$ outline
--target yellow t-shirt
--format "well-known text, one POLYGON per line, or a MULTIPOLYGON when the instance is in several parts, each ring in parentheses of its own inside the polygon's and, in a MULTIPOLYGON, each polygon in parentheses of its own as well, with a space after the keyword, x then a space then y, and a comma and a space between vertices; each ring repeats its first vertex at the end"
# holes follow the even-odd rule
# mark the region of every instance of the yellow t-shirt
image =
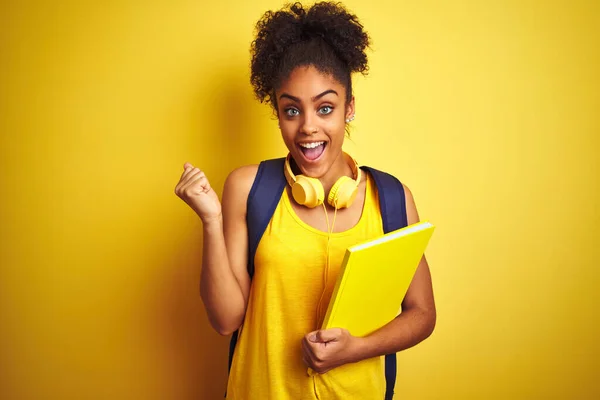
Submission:
POLYGON ((321 400, 338 399, 383 400, 385 393, 385 382, 383 356, 341 366, 323 374, 308 375, 306 366, 302 360, 301 342, 305 334, 320 328, 338 275, 346 248, 357 243, 383 234, 383 230, 376 188, 372 178, 367 174, 366 195, 363 209, 359 222, 350 230, 331 234, 329 247, 330 265, 326 268, 328 234, 312 227, 302 221, 293 210, 286 190, 283 195, 259 244, 255 259, 255 270, 246 315, 240 332, 231 367, 227 391, 227 399, 260 400, 321 400))

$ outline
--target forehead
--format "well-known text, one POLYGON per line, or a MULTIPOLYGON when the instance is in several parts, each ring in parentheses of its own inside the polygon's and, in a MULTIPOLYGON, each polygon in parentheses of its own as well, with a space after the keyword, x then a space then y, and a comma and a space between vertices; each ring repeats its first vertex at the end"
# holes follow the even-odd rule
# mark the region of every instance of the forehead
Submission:
POLYGON ((301 98, 309 98, 321 93, 326 90, 331 89, 335 90, 342 99, 345 95, 345 89, 343 85, 330 74, 324 73, 318 70, 313 66, 301 66, 295 68, 285 80, 283 80, 280 87, 276 93, 286 93, 301 98))

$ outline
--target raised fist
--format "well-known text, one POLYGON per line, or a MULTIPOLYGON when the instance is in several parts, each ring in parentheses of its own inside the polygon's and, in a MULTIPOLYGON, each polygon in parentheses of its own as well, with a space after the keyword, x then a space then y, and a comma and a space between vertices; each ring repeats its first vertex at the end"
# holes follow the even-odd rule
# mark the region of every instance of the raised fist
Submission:
POLYGON ((204 173, 198 168, 189 163, 184 163, 184 171, 178 183, 175 188, 175 193, 192 208, 205 223, 221 218, 221 204, 217 195, 213 189, 204 173))

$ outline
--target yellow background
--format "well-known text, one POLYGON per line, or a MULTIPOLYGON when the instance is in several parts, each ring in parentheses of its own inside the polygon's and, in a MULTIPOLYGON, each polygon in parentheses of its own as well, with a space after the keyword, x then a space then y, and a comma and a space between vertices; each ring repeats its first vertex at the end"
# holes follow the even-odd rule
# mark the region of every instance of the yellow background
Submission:
MULTIPOLYGON (((172 192, 186 160, 202 167, 220 193, 226 174, 237 166, 285 154, 269 108, 254 101, 248 79, 249 49, 254 23, 266 9, 279 8, 280 1, 164 1, 48 2, 34 0, 0 4, 0 398, 5 399, 219 399, 226 383, 227 340, 210 330, 198 292, 201 239, 201 221, 172 192)), ((428 251, 439 312, 438 327, 430 339, 400 356, 398 390, 401 399, 600 399, 599 290, 600 4, 596 1, 352 1, 346 4, 357 13, 373 38, 369 77, 356 79, 357 118, 347 148, 362 162, 396 174, 412 189, 422 216, 438 226, 428 251)))

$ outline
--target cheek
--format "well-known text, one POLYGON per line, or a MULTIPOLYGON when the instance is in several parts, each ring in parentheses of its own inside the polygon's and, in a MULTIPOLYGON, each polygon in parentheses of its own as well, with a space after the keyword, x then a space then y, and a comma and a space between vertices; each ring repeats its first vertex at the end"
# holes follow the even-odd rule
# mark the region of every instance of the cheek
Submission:
POLYGON ((290 136, 292 136, 296 134, 299 128, 298 120, 292 120, 280 119, 279 122, 279 126, 281 131, 283 135, 290 136))
POLYGON ((284 143, 289 144, 294 142, 294 130, 286 124, 282 124, 280 127, 281 136, 282 136, 284 143))
POLYGON ((340 121, 336 118, 334 121, 333 119, 327 123, 327 130, 331 135, 336 136, 344 136, 345 134, 345 129, 346 127, 345 120, 340 121))

